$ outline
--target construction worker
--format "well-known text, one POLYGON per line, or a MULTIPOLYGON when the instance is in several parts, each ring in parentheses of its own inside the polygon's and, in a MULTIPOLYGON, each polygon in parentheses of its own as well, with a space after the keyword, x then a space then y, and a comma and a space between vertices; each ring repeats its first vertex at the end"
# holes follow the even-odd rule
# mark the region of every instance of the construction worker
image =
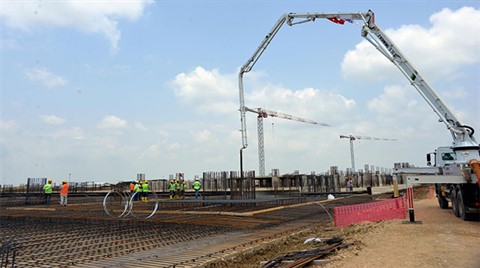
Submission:
POLYGON ((142 181, 139 182, 139 183, 135 185, 135 196, 134 201, 136 201, 140 200, 140 197, 142 193, 142 181))
POLYGON ((199 198, 198 197, 198 194, 201 187, 201 185, 198 179, 195 179, 194 183, 193 184, 193 188, 195 192, 195 199, 199 198))
POLYGON ((169 187, 170 195, 170 199, 173 199, 175 196, 175 185, 174 180, 171 180, 170 183, 169 187))
POLYGON ((132 181, 129 186, 131 196, 133 196, 133 195, 135 192, 135 183, 136 182, 132 181))
POLYGON ((60 190, 60 205, 65 206, 67 205, 67 200, 69 185, 68 185, 66 180, 63 180, 62 182, 62 186, 60 190))
POLYGON ((347 185, 348 191, 353 192, 353 183, 351 178, 350 178, 347 183, 347 185))
POLYGON ((188 182, 184 181, 180 184, 180 193, 181 199, 185 199, 185 192, 187 187, 187 183, 188 182))
POLYGON ((50 202, 51 198, 53 192, 52 185, 51 186, 53 180, 52 179, 48 179, 47 183, 43 186, 44 202, 45 206, 48 206, 50 202))
POLYGON ((145 180, 142 185, 142 202, 147 202, 147 198, 149 190, 149 187, 148 182, 149 181, 145 180))
POLYGON ((180 198, 180 193, 179 195, 180 189, 180 185, 179 180, 178 178, 175 182, 175 194, 174 198, 176 199, 180 198))

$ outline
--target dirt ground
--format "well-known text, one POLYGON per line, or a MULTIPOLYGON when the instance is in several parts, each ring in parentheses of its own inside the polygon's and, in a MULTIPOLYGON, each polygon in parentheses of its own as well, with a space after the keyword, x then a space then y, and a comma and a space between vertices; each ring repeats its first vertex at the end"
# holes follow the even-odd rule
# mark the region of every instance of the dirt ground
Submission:
POLYGON ((404 220, 398 220, 362 223, 347 227, 337 228, 331 223, 323 223, 310 230, 306 230, 302 233, 282 239, 268 246, 238 255, 235 259, 216 263, 213 267, 234 267, 238 268, 255 267, 261 267, 260 262, 270 260, 286 253, 312 249, 317 246, 312 243, 303 244, 307 238, 330 238, 334 236, 342 237, 345 243, 351 243, 348 248, 340 250, 326 259, 331 262, 320 265, 311 265, 306 267, 346 268, 361 267, 413 267, 417 268, 426 267, 453 267, 480 268, 480 221, 463 221, 453 215, 451 209, 440 209, 435 198, 429 199, 415 200, 415 220, 423 222, 419 224, 404 224, 404 220))
POLYGON ((423 222, 419 224, 403 224, 403 219, 377 223, 368 223, 345 228, 346 240, 355 245, 332 257, 333 262, 323 267, 336 267, 449 267, 480 268, 480 221, 464 221, 454 216, 451 209, 440 209, 436 199, 425 199, 414 202, 415 212, 415 220, 423 222))

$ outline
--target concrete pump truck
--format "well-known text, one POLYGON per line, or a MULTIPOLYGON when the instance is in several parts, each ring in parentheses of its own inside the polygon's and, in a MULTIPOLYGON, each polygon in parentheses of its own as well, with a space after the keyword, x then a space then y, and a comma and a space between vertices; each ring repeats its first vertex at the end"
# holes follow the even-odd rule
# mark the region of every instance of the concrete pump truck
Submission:
POLYGON ((243 75, 251 70, 280 29, 285 24, 291 26, 308 22, 312 22, 318 19, 327 19, 335 23, 342 24, 349 22, 358 21, 362 22, 361 35, 369 42, 383 55, 395 65, 439 117, 439 121, 443 122, 451 134, 453 141, 451 146, 440 147, 433 153, 427 154, 427 167, 394 169, 394 177, 399 174, 408 174, 407 184, 434 184, 440 208, 448 208, 450 200, 454 215, 466 220, 480 215, 480 146, 473 136, 474 131, 472 127, 462 124, 456 116, 416 69, 412 65, 394 43, 375 22, 374 14, 370 9, 368 12, 350 13, 290 13, 282 15, 261 43, 254 53, 240 69, 239 76, 239 88, 242 147, 240 151, 240 169, 243 176, 243 166, 242 151, 248 147, 245 116, 246 110, 244 99, 243 75), (434 161, 432 165, 432 154, 434 161))

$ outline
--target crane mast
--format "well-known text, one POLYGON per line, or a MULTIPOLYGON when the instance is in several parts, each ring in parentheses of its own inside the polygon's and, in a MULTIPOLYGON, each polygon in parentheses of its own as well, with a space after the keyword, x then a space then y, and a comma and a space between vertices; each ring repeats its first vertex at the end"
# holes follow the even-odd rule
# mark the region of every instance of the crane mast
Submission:
POLYGON ((355 166, 354 155, 354 151, 353 142, 355 139, 356 138, 350 135, 349 136, 341 135, 340 135, 340 138, 345 138, 349 139, 350 143, 350 151, 351 161, 352 171, 354 174, 356 170, 355 166))

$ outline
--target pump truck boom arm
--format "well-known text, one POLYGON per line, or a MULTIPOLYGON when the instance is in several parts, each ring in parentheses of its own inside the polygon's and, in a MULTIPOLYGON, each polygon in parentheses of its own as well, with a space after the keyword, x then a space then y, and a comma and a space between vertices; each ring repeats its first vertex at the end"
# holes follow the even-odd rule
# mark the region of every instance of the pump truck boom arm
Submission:
POLYGON ((438 95, 435 91, 406 58, 393 42, 381 29, 378 25, 374 23, 374 15, 372 11, 366 12, 370 19, 370 23, 366 24, 362 27, 362 36, 395 65, 416 89, 418 92, 431 107, 451 133, 453 140, 453 146, 458 148, 463 147, 479 147, 473 136, 474 131, 472 127, 461 124, 459 120, 442 99, 438 95))
POLYGON ((477 152, 470 156, 469 158, 478 156, 478 144, 473 136, 474 131, 473 128, 462 124, 455 115, 416 69, 411 64, 393 42, 381 29, 375 22, 374 14, 370 9, 367 13, 306 13, 302 14, 290 13, 282 15, 261 43, 254 53, 240 69, 239 76, 239 89, 242 139, 242 150, 248 147, 245 116, 246 109, 244 100, 243 79, 243 75, 251 70, 281 28, 285 23, 291 26, 317 20, 317 18, 328 19, 341 24, 346 22, 359 21, 363 23, 361 35, 367 40, 399 69, 439 117, 451 133, 453 140, 453 148, 462 149, 472 149, 477 150, 477 152), (296 22, 295 19, 302 19, 296 22))
POLYGON ((281 28, 286 23, 290 26, 307 22, 313 21, 317 18, 329 18, 339 16, 344 16, 349 17, 354 20, 361 20, 365 22, 364 14, 360 13, 305 13, 303 14, 289 13, 281 16, 269 32, 262 41, 251 57, 247 61, 240 69, 239 74, 239 88, 240 110, 241 124, 242 146, 241 150, 247 148, 248 144, 247 139, 246 122, 245 115, 247 110, 245 106, 243 83, 243 75, 248 72, 250 72, 263 53, 281 28), (294 22, 294 19, 303 19, 302 21, 294 22))

